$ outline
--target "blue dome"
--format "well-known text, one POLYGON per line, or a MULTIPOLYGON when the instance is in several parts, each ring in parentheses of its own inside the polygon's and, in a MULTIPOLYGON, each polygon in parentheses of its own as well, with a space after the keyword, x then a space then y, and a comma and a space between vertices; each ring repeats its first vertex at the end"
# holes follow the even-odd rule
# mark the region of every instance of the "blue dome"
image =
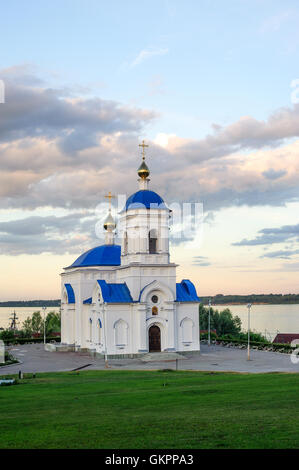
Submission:
POLYGON ((147 208, 148 209, 152 208, 167 209, 167 208, 162 198, 155 192, 148 190, 139 190, 128 198, 125 209, 124 210, 143 208, 147 208))
POLYGON ((90 250, 84 253, 79 257, 76 260, 69 268, 74 267, 99 266, 120 266, 121 246, 119 245, 101 245, 90 250))

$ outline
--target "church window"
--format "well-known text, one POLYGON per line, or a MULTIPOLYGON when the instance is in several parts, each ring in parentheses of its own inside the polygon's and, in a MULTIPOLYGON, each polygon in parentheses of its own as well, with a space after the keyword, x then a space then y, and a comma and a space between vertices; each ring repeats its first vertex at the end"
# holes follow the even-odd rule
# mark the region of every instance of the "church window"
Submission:
POLYGON ((155 306, 153 306, 152 309, 152 315, 158 315, 158 308, 155 306))
POLYGON ((149 253, 151 254, 155 254, 157 251, 157 233, 155 229, 151 229, 149 233, 149 253))
POLYGON ((153 295, 151 299, 153 303, 158 303, 158 296, 157 295, 153 295))
POLYGON ((115 324, 114 326, 115 332, 115 344, 119 346, 123 346, 127 345, 128 341, 128 326, 126 322, 122 320, 118 320, 115 324))
POLYGON ((193 340, 193 321, 189 318, 184 318, 181 323, 182 331, 182 339, 184 343, 191 343, 193 340))

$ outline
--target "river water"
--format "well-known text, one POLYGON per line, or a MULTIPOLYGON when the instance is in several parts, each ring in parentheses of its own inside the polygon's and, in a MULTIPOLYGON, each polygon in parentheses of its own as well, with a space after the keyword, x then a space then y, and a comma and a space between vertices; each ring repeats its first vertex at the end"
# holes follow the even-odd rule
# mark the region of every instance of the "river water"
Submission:
MULTIPOLYGON (((299 304, 264 305, 254 305, 253 303, 251 310, 251 315, 250 320, 251 326, 251 330, 264 334, 269 340, 273 340, 277 333, 299 333, 299 304)), ((15 310, 18 317, 18 326, 21 327, 24 320, 34 312, 38 310, 42 313, 42 309, 35 307, 12 308, 4 307, 0 307, 0 327, 7 328, 10 323, 9 317, 10 318, 14 310, 15 310)), ((234 316, 238 315, 242 322, 242 329, 247 331, 247 324, 248 310, 246 305, 218 305, 212 307, 215 309, 222 310, 225 308, 229 308, 234 316)), ((48 307, 46 312, 54 311, 58 312, 60 307, 48 307)))
MULTIPOLYGON (((20 308, 16 307, 15 308, 9 307, 0 307, 0 328, 8 328, 10 324, 10 316, 11 318, 14 311, 15 311, 18 318, 17 323, 17 327, 20 328, 22 327, 22 323, 36 311, 40 311, 40 312, 43 317, 43 311, 41 307, 24 307, 20 308)), ((59 313, 59 307, 47 307, 46 314, 54 311, 59 313)))
MULTIPOLYGON (((277 333, 299 333, 299 304, 283 304, 279 305, 261 304, 253 304, 251 308, 250 319, 250 329, 253 331, 259 332, 265 335, 269 340, 273 340, 277 333)), ((221 311, 226 308, 229 308, 234 316, 239 316, 242 322, 242 329, 247 331, 248 319, 248 312, 247 305, 217 305, 212 307, 221 311)))

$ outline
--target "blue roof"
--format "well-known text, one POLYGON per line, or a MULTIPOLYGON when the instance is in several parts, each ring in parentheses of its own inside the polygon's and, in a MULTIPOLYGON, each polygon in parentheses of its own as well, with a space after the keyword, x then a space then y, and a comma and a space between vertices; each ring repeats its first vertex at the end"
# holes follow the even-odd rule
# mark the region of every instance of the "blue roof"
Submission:
POLYGON ((128 198, 124 210, 143 208, 150 209, 150 208, 167 209, 167 207, 162 199, 156 192, 148 190, 139 190, 128 198))
POLYGON ((92 302, 92 297, 89 298, 83 301, 83 304, 91 304, 92 302))
POLYGON ((197 295, 196 289, 194 285, 190 280, 185 280, 185 279, 180 282, 176 284, 176 301, 181 302, 199 302, 200 300, 198 296, 197 295))
POLYGON ((71 284, 66 283, 68 284, 64 284, 65 287, 67 292, 68 300, 68 304, 74 304, 75 302, 75 296, 74 291, 71 285, 71 284))
POLYGON ((126 283, 108 283, 104 280, 97 280, 98 284, 100 285, 103 297, 104 302, 111 303, 129 303, 133 302, 131 295, 126 283))
POLYGON ((84 253, 79 257, 76 260, 69 268, 75 267, 98 266, 120 266, 121 246, 119 245, 101 245, 90 250, 84 253))

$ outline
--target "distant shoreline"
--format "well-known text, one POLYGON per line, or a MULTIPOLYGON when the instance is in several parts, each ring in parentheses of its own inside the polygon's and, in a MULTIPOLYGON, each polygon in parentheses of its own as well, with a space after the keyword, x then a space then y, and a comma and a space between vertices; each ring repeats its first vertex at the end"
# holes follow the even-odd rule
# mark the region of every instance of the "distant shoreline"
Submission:
MULTIPOLYGON (((299 301, 293 302, 257 302, 251 301, 253 302, 250 302, 253 305, 294 305, 299 304, 299 301)), ((217 306, 217 305, 221 306, 225 306, 236 305, 236 306, 241 305, 247 305, 249 302, 225 302, 213 303, 212 301, 211 305, 213 306, 217 306)), ((204 302, 204 305, 208 305, 208 302, 204 302)))
MULTIPOLYGON (((210 299, 213 306, 246 305, 249 303, 256 305, 290 305, 299 304, 299 294, 290 294, 284 295, 280 294, 250 295, 224 295, 218 294, 218 295, 209 297, 207 296, 199 296, 201 302, 207 306, 210 299)), ((58 308, 60 307, 60 299, 53 300, 42 300, 20 301, 10 301, 0 302, 0 307, 13 308, 40 308, 45 307, 49 308, 53 307, 58 308)))
POLYGON ((16 308, 31 307, 36 308, 49 307, 60 307, 60 300, 38 300, 34 301, 12 301, 0 302, 0 307, 16 308))
POLYGON ((205 296, 199 296, 203 304, 206 305, 208 304, 210 299, 213 305, 245 305, 249 303, 257 305, 284 305, 299 304, 299 294, 261 294, 239 295, 225 295, 219 294, 211 297, 205 296))

